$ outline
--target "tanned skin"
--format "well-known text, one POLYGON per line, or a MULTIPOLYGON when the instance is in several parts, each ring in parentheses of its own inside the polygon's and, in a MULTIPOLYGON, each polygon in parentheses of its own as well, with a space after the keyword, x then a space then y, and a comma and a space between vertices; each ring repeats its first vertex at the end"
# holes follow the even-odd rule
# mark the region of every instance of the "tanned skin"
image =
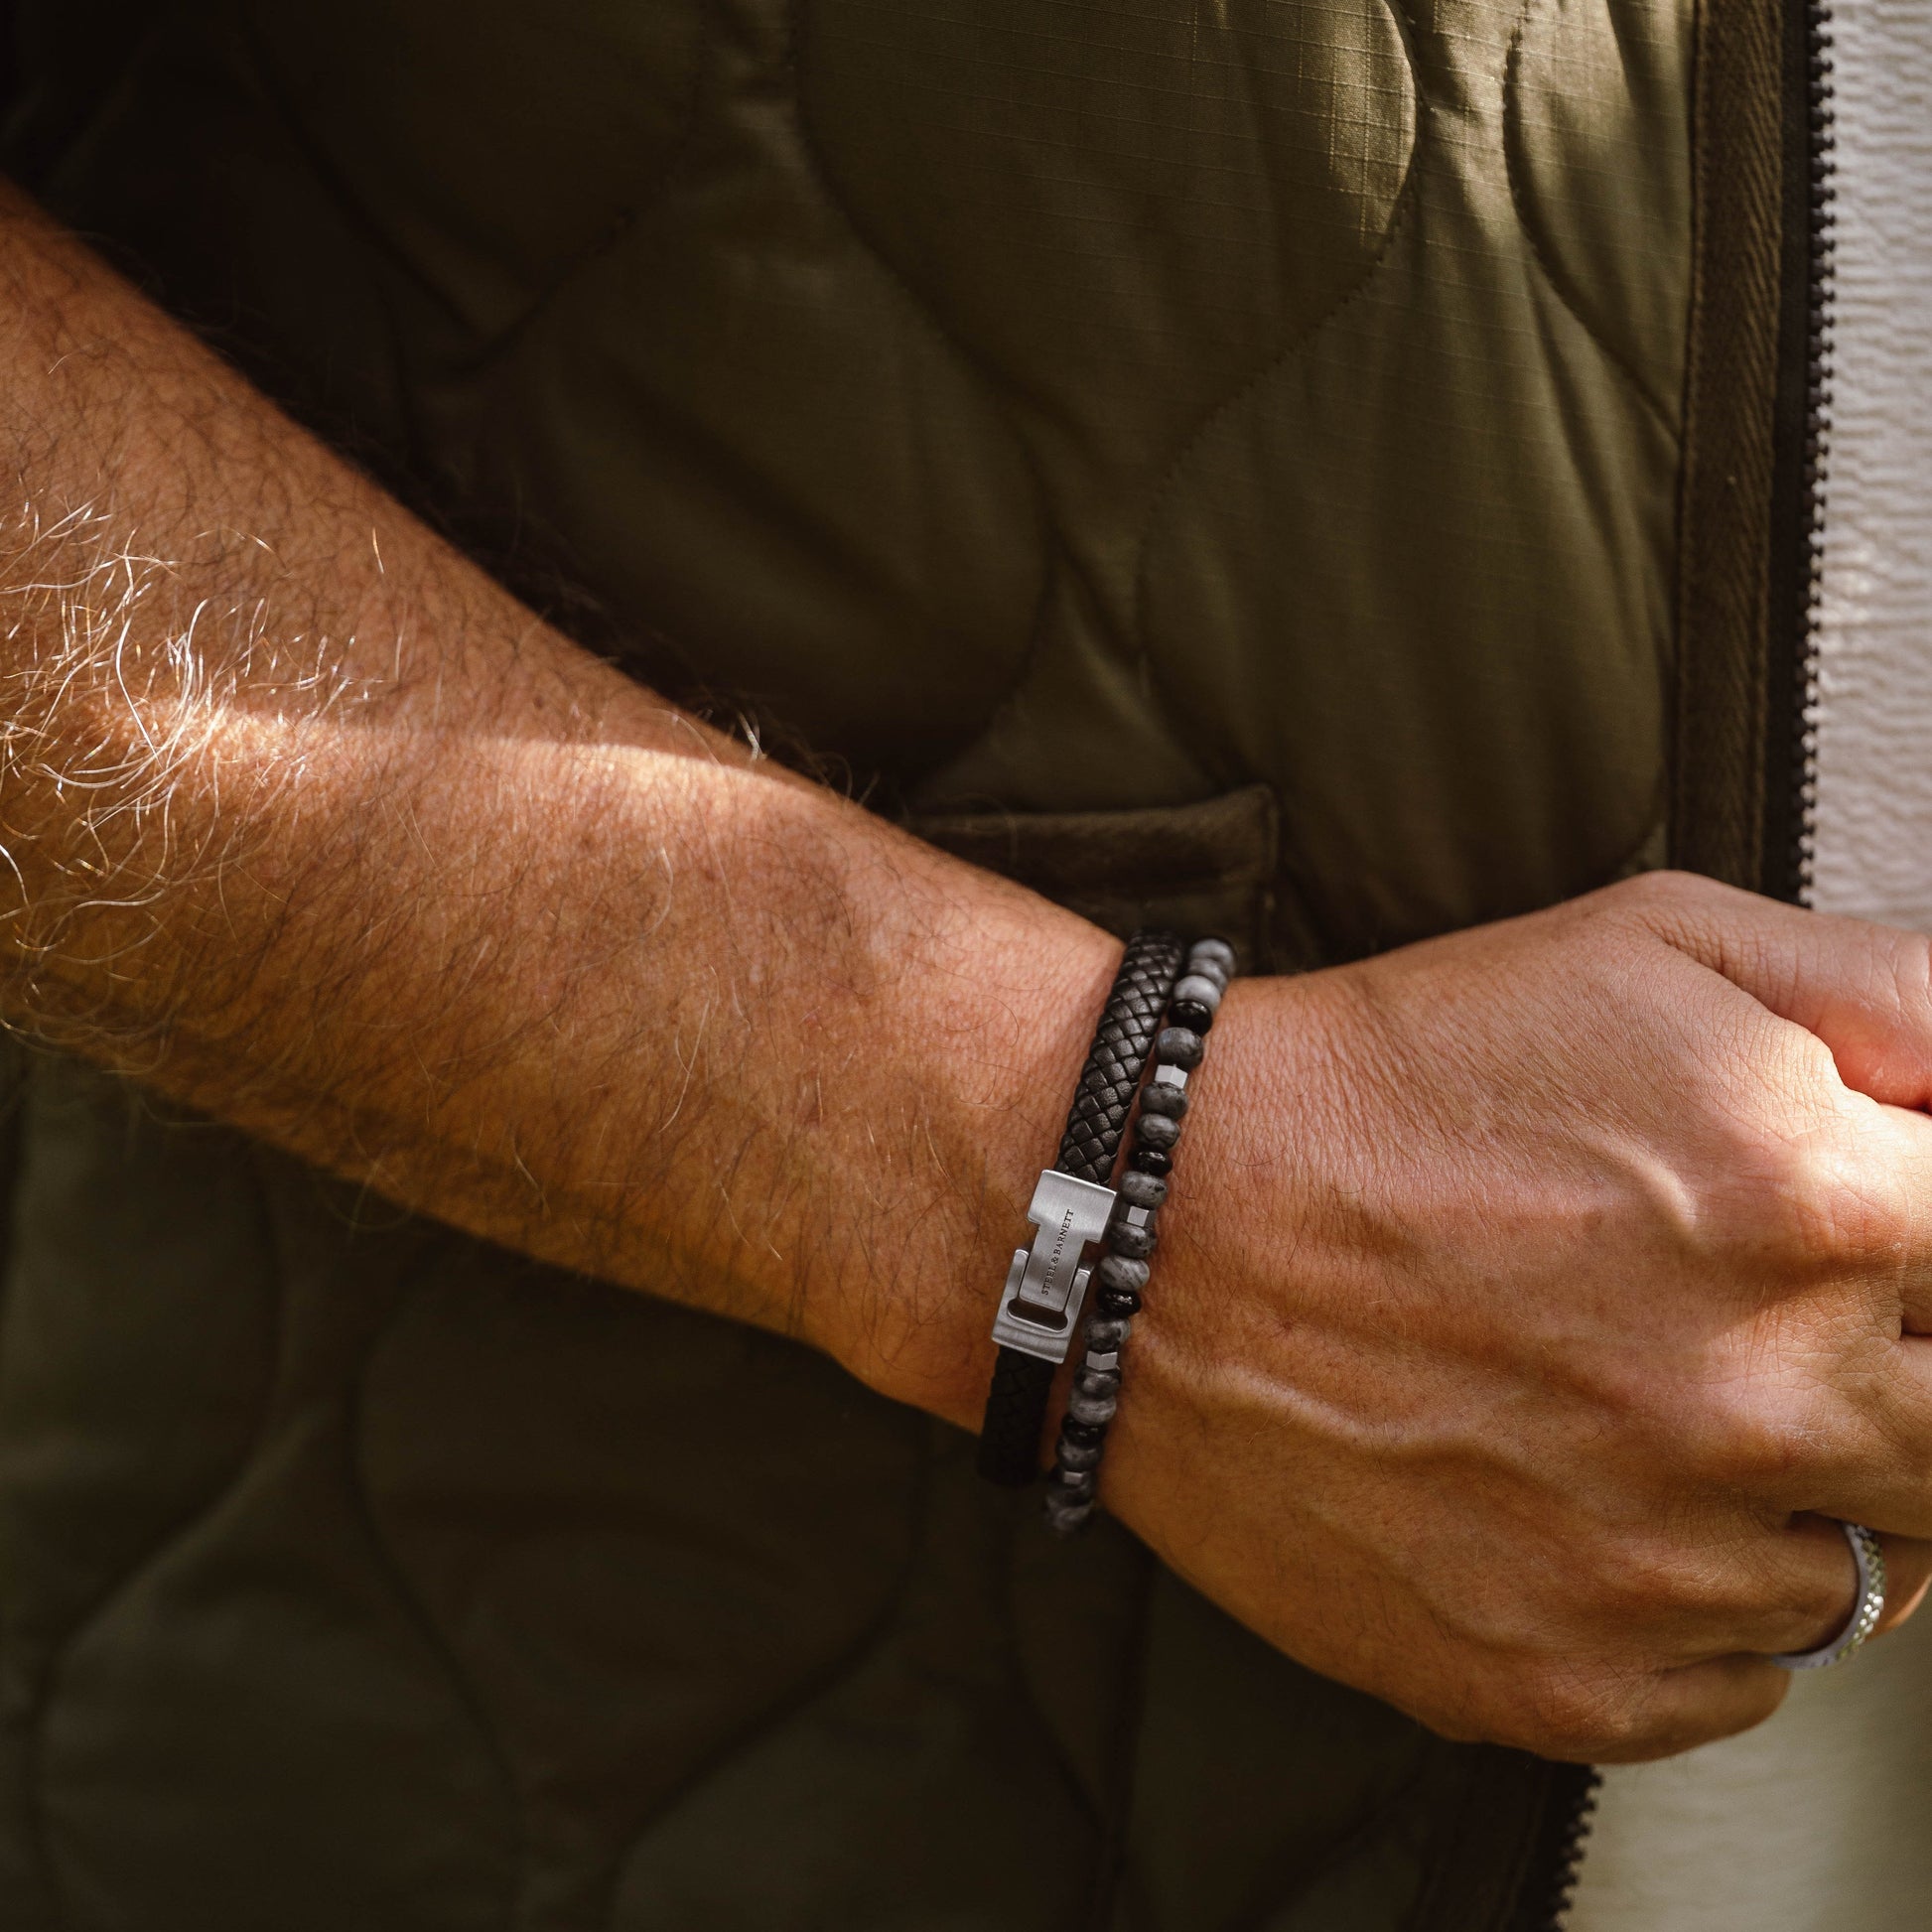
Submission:
MULTIPOLYGON (((992 1302, 1120 951, 1109 936, 1021 890, 944 857, 676 710, 547 627, 15 197, 0 215, 0 1012, 18 1031, 92 1058, 410 1206, 532 1255, 803 1338, 880 1392, 973 1428, 988 1380, 992 1302)), ((1897 1622, 1932 1567, 1932 956, 1923 940, 1669 876, 1326 974, 1237 984, 1217 1023, 1104 1477, 1106 1503, 1185 1577, 1292 1655, 1463 1735, 1597 1759, 1650 1756, 1745 1726, 1775 1708, 1787 1680, 1758 1654, 1818 1642, 1848 1612, 1852 1561, 1830 1515, 1886 1531, 1897 1622)))

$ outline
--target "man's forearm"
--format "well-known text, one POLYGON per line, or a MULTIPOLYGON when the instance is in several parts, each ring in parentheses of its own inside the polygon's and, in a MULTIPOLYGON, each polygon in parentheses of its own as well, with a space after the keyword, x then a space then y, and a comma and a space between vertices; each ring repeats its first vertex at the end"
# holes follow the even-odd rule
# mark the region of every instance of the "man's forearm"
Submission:
POLYGON ((0 454, 11 498, 0 548, 0 1006, 7 1018, 427 1211, 541 1256, 808 1335, 881 1384, 966 1420, 983 1377, 984 1257, 1000 1252, 1053 1131, 1116 948, 1084 923, 941 857, 694 722, 554 633, 21 204, 0 215, 0 454))

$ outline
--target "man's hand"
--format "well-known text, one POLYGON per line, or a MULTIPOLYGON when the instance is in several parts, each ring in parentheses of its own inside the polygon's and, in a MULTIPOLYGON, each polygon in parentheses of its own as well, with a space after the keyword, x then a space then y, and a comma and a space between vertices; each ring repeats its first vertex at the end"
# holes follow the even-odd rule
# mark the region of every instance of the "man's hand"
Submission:
POLYGON ((1775 1709, 1790 1679, 1761 1654, 1812 1647, 1844 1625, 1853 1599, 1853 1562, 1835 1517, 1886 1532, 1892 1625, 1924 1590, 1932 1538, 1932 948, 1916 936, 1806 914, 1685 876, 1664 874, 1543 913, 1306 979, 1237 985, 1215 1027, 1106 1466, 1106 1497, 1177 1570, 1302 1661, 1393 1700, 1442 1730, 1587 1760, 1654 1756, 1747 1726, 1775 1709))

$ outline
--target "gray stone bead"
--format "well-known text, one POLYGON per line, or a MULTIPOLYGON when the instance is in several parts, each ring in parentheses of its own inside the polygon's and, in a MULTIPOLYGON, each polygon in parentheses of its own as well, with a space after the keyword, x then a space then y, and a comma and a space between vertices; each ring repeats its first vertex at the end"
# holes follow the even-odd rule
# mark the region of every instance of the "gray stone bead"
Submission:
POLYGON ((1154 1209, 1164 1205, 1168 1194, 1168 1187, 1165 1179, 1130 1169, 1122 1175, 1119 1190, 1121 1198, 1133 1205, 1154 1209))
POLYGON ((1098 1280, 1103 1286, 1138 1294, 1145 1289, 1150 1277, 1150 1271, 1146 1261, 1110 1253, 1101 1260, 1096 1271, 1098 1280))
POLYGON ((1136 1260, 1144 1260, 1153 1253, 1159 1241, 1153 1226, 1137 1227, 1126 1224, 1116 1224, 1107 1237, 1114 1255, 1136 1260))
POLYGON ((1054 1533, 1063 1537, 1071 1537, 1086 1528, 1094 1512, 1094 1504, 1089 1500, 1076 1502, 1059 1497, 1049 1487, 1045 1499, 1045 1513, 1048 1526, 1054 1533))
POLYGON ((1097 1487, 1097 1474, 1094 1468, 1075 1468, 1063 1463, 1053 1471, 1050 1488, 1068 1500, 1092 1501, 1097 1487))
POLYGON ((1167 1115, 1142 1113, 1137 1123, 1136 1132, 1141 1143, 1152 1148, 1164 1150, 1171 1149, 1178 1140, 1180 1131, 1178 1121, 1167 1115))
POLYGON ((1097 1444, 1077 1444, 1061 1442, 1057 1450, 1057 1464, 1060 1469, 1075 1470, 1091 1470, 1097 1467, 1103 1454, 1102 1446, 1097 1444))
POLYGON ((1225 973, 1232 974, 1236 965, 1236 957, 1233 948, 1225 941, 1215 936, 1198 940, 1190 949, 1188 962, 1189 970, 1195 970, 1196 961, 1209 961, 1219 964, 1225 973))
POLYGON ((1098 1396, 1089 1394, 1076 1388, 1070 1399, 1067 1412, 1074 1420, 1091 1425, 1102 1426, 1111 1423, 1117 1411, 1117 1399, 1114 1395, 1098 1396))
POLYGON ((1211 1014, 1217 1011, 1225 988, 1225 981, 1202 974, 1190 973, 1181 978, 1174 987, 1173 1000, 1176 1002, 1189 1001, 1205 1007, 1211 1014))
POLYGON ((1075 1372, 1074 1387, 1080 1393, 1092 1396, 1117 1397, 1121 1381, 1120 1371, 1098 1369, 1083 1363, 1075 1372))
POLYGON ((1089 1350, 1116 1351, 1131 1335, 1132 1323, 1131 1318, 1096 1314, 1088 1317, 1084 1325, 1084 1339, 1089 1350))
POLYGON ((1163 1083, 1148 1085, 1141 1094, 1141 1109, 1143 1118, 1158 1115, 1178 1118, 1185 1114, 1189 1103, 1186 1090, 1163 1083))
POLYGON ((1170 1027, 1161 1032, 1156 1042, 1156 1055, 1159 1060, 1190 1070, 1199 1065, 1203 1054, 1203 1043, 1200 1035, 1187 1029, 1170 1027))

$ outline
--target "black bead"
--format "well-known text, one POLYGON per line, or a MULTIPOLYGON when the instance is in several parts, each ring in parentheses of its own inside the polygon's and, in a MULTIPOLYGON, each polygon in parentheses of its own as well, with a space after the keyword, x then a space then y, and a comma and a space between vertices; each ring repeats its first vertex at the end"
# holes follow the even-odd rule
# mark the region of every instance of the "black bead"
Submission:
MULTIPOLYGON (((1104 1314, 1119 1317, 1131 1317, 1141 1311, 1142 1296, 1135 1291, 1102 1286, 1095 1296, 1095 1307, 1104 1314)), ((1069 1422, 1068 1428, 1076 1426, 1069 1422)))
POLYGON ((1139 1172, 1160 1177, 1167 1177, 1172 1173, 1173 1161, 1168 1151, 1142 1145, 1134 1150, 1129 1159, 1129 1165, 1139 1172))
POLYGON ((1084 1448, 1098 1448, 1105 1442, 1106 1426, 1083 1423, 1069 1416, 1062 1422, 1060 1434, 1065 1442, 1084 1448))
POLYGON ((1172 1026, 1184 1029, 1198 1035, 1206 1035, 1213 1023, 1213 1014, 1205 1005, 1192 1001, 1177 1001, 1171 1006, 1168 1017, 1172 1026))

